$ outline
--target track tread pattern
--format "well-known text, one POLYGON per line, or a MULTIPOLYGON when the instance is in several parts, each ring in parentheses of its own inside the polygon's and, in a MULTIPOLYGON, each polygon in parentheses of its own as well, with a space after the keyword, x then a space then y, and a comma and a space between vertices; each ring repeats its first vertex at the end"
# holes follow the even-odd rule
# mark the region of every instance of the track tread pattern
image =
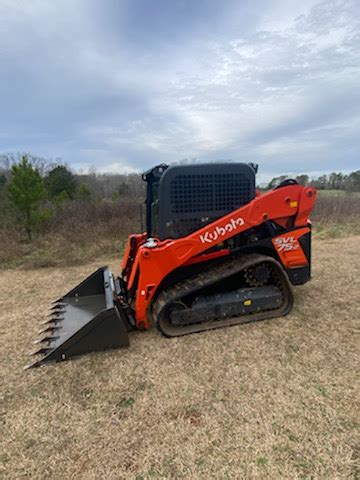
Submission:
POLYGON ((293 304, 293 297, 290 283, 285 272, 280 263, 270 257, 259 254, 249 254, 229 259, 219 265, 211 266, 202 272, 196 275, 162 291, 152 305, 151 314, 152 320, 164 335, 170 337, 174 337, 222 327, 267 319, 285 315, 290 312, 293 304), (225 278, 236 274, 262 262, 267 262, 271 263, 277 275, 277 280, 276 285, 281 289, 283 297, 283 301, 281 306, 275 309, 248 314, 235 317, 224 318, 186 325, 178 326, 174 326, 169 323, 166 318, 166 310, 168 306, 184 297, 211 285, 225 278))

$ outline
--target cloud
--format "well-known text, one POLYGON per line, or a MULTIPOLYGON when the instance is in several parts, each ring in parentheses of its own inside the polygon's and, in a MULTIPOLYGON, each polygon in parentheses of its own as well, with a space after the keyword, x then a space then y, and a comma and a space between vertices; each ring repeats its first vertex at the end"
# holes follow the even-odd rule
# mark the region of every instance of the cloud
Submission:
POLYGON ((115 173, 122 174, 139 173, 139 170, 131 166, 119 162, 115 162, 104 166, 100 168, 100 173, 115 173))
POLYGON ((158 1, 155 6, 145 1, 125 1, 65 0, 61 2, 0 0, 0 99, 2 110, 0 121, 0 151, 26 150, 40 155, 63 158, 68 164, 85 169, 93 165, 100 171, 139 171, 159 162, 168 162, 194 157, 206 161, 218 158, 258 162, 264 175, 286 171, 322 171, 358 168, 360 149, 358 139, 360 108, 358 86, 360 82, 360 4, 356 0, 243 2, 231 1, 158 1))

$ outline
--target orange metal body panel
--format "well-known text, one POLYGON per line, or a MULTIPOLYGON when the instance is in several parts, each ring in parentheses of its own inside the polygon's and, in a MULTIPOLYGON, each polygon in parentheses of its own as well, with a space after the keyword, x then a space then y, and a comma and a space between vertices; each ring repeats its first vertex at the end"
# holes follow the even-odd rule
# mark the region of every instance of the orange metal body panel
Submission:
POLYGON ((226 256, 231 253, 229 249, 224 248, 224 249, 206 254, 199 255, 195 257, 189 259, 183 266, 186 266, 195 264, 200 263, 218 258, 226 256))
POLYGON ((302 236, 311 231, 309 227, 305 227, 278 236, 273 238, 272 242, 283 264, 287 268, 298 268, 304 266, 308 263, 306 256, 302 249, 298 239, 302 236))
POLYGON ((129 236, 128 238, 122 263, 122 270, 130 269, 132 266, 133 259, 130 258, 131 247, 131 243, 134 242, 135 246, 134 250, 137 251, 141 243, 143 243, 146 237, 146 233, 141 233, 143 234, 134 234, 129 236))
MULTIPOLYGON (((284 222, 284 219, 295 216, 295 226, 301 227, 307 225, 309 214, 314 205, 317 193, 315 189, 298 185, 289 185, 257 196, 249 203, 183 238, 172 240, 159 241, 154 249, 146 247, 145 236, 141 235, 136 236, 137 244, 136 256, 132 264, 130 277, 128 281, 128 289, 136 288, 135 308, 137 328, 149 328, 150 324, 147 318, 147 310, 153 296, 160 284, 169 273, 182 266, 205 260, 208 255, 228 255, 228 249, 225 253, 215 252, 206 255, 207 250, 248 229, 259 225, 268 220, 284 222)), ((294 267, 308 263, 301 248, 283 251, 285 247, 280 251, 280 240, 274 243, 284 266, 294 267)), ((283 243, 290 242, 288 238, 292 236, 294 240, 293 245, 298 245, 298 232, 306 233, 309 229, 305 228, 277 238, 284 238, 283 243)), ((128 266, 130 248, 129 243, 123 265, 128 266)))

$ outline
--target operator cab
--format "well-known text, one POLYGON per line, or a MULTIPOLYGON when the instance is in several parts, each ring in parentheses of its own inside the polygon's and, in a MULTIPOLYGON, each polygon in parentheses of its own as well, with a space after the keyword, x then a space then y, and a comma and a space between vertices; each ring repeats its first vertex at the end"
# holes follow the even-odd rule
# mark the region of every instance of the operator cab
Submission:
POLYGON ((146 230, 148 238, 155 236, 162 240, 170 238, 175 239, 186 236, 219 218, 239 208, 254 199, 256 194, 255 181, 258 166, 251 163, 206 163, 204 164, 167 166, 166 164, 161 164, 149 170, 142 175, 143 180, 147 182, 146 207, 146 230))

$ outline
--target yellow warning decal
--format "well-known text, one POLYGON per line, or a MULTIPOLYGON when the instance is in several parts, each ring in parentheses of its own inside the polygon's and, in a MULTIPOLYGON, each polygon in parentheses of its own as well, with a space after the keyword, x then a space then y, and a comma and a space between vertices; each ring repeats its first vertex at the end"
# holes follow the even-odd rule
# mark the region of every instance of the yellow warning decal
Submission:
POLYGON ((250 300, 245 300, 244 303, 244 305, 251 305, 252 304, 252 300, 248 299, 250 300))
POLYGON ((290 203, 290 207, 292 208, 296 208, 298 205, 298 201, 293 201, 291 202, 290 203))

